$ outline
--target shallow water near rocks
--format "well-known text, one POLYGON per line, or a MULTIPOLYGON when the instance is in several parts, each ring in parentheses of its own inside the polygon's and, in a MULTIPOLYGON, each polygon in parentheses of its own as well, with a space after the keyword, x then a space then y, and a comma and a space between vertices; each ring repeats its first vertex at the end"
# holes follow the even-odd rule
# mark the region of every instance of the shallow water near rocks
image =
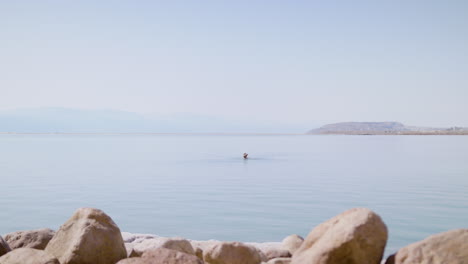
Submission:
POLYGON ((260 242, 267 241, 280 241, 287 236, 294 233, 306 236, 314 226, 352 207, 367 207, 377 212, 388 226, 390 234, 386 254, 433 234, 451 229, 468 227, 468 136, 329 136, 283 135, 279 136, 177 135, 0 135, 0 234, 21 230, 47 227, 56 229, 69 218, 78 207, 94 207, 102 209, 112 217, 122 231, 156 234, 162 236, 180 236, 197 240, 213 239, 260 242), (244 152, 250 153, 248 161, 241 158, 244 152))

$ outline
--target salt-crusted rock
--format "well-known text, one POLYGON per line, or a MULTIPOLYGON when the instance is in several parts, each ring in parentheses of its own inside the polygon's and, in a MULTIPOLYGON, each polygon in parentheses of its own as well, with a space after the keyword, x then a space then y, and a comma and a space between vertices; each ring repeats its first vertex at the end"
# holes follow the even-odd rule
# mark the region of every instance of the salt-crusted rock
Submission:
POLYGON ((283 247, 282 243, 278 242, 274 242, 256 243, 251 242, 249 243, 244 243, 246 244, 254 247, 258 249, 262 258, 262 261, 266 262, 267 261, 274 258, 287 257, 291 257, 291 255, 289 251, 283 248, 283 247))
POLYGON ((46 251, 30 248, 18 248, 8 253, 0 258, 0 263, 3 264, 60 264, 56 257, 52 255, 45 252, 46 251))
POLYGON ((137 257, 142 255, 146 251, 152 249, 163 248, 170 249, 178 251, 192 255, 195 255, 195 252, 191 244, 188 240, 181 238, 166 238, 160 237, 158 238, 152 238, 144 240, 140 243, 135 243, 129 256, 132 257, 137 257))
POLYGON ((214 245, 222 242, 223 241, 213 240, 198 241, 196 240, 189 240, 193 248, 196 249, 198 248, 204 251, 209 248, 213 247, 214 245))
POLYGON ((54 235, 55 233, 53 230, 46 228, 42 229, 22 231, 18 231, 5 235, 5 239, 8 243, 12 249, 21 248, 31 248, 43 250, 47 245, 54 235))
MULTIPOLYGON (((141 243, 146 240, 151 239, 162 238, 160 237, 155 235, 145 234, 134 234, 126 232, 122 232, 122 237, 125 244, 125 248, 127 251, 127 255, 130 256, 134 247, 138 244, 141 243)), ((141 256, 141 254, 138 255, 141 256)))
MULTIPOLYGON (((132 251, 135 246, 136 245, 143 242, 144 241, 150 239, 157 239, 162 237, 160 237, 155 235, 147 234, 134 234, 126 232, 122 232, 122 236, 124 241, 127 254, 129 257, 132 253, 132 251)), ((137 255, 140 257, 141 253, 137 255)))
POLYGON ((11 251, 11 249, 6 241, 0 236, 0 257, 5 254, 11 251))
POLYGON ((301 246, 304 240, 301 236, 294 234, 283 239, 282 244, 283 248, 289 251, 291 255, 301 246))
POLYGON ((377 264, 381 262, 388 235, 387 228, 379 216, 370 210, 365 208, 354 208, 334 217, 314 228, 306 238, 302 245, 293 255, 291 264, 332 264, 336 263, 359 264, 377 264))
POLYGON ((238 242, 220 242, 222 243, 217 243, 210 247, 204 250, 204 262, 211 264, 259 264, 262 260, 260 255, 257 249, 251 246, 238 242))
POLYGON ((423 240, 409 245, 399 250, 393 255, 386 259, 386 264, 430 263, 459 264, 464 263, 468 263, 468 229, 458 229, 437 234, 430 236, 423 240))
POLYGON ((47 246, 45 251, 57 257, 61 264, 89 263, 96 264, 114 264, 118 261, 127 257, 126 251, 120 230, 111 218, 102 211, 98 209, 88 208, 79 208, 68 221, 61 226, 47 246))
POLYGON ((124 243, 139 243, 143 241, 144 240, 154 238, 158 238, 159 236, 148 234, 136 234, 125 232, 121 232, 124 243))
POLYGON ((179 251, 163 248, 159 248, 155 249, 146 250, 141 257, 134 257, 122 260, 116 264, 203 264, 203 261, 193 255, 187 254, 179 251))
POLYGON ((132 251, 135 244, 129 243, 124 243, 124 244, 126 251, 128 257, 130 257, 132 251))
POLYGON ((290 264, 291 262, 291 258, 275 258, 270 260, 266 263, 269 264, 290 264))

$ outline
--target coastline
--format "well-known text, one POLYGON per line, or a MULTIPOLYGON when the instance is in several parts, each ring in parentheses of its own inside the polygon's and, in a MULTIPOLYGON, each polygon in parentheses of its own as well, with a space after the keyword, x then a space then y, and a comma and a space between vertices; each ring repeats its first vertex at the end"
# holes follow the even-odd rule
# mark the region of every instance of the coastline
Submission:
POLYGON ((409 131, 405 132, 391 132, 387 133, 383 132, 353 132, 341 133, 333 132, 311 133, 220 133, 216 132, 198 133, 153 133, 147 132, 135 133, 101 132, 97 133, 89 132, 0 132, 0 135, 169 135, 192 136, 316 136, 339 135, 366 136, 449 136, 464 136, 468 135, 468 131, 440 132, 416 132, 409 131))
POLYGON ((336 132, 332 132, 310 133, 306 134, 309 135, 346 135, 367 136, 377 135, 390 136, 461 136, 468 135, 468 131, 441 131, 425 132, 413 131, 391 132, 361 132, 358 131, 354 132, 344 132, 340 133, 336 132))

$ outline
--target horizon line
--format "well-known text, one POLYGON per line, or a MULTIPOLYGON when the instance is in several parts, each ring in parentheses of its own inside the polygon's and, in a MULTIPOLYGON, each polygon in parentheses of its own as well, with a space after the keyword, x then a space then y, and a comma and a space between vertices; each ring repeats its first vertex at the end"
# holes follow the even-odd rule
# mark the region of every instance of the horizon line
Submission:
POLYGON ((306 133, 258 133, 244 132, 246 133, 238 132, 0 132, 0 135, 12 134, 23 135, 311 135, 306 133))

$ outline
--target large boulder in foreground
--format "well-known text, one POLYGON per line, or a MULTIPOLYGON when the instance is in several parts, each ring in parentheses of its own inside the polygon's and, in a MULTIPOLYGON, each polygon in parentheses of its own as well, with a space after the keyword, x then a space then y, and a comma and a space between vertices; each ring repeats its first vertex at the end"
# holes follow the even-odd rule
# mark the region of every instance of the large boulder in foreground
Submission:
POLYGON ((11 249, 6 241, 0 236, 0 257, 11 251, 11 249))
POLYGON ((398 264, 421 263, 434 263, 455 264, 468 263, 468 229, 458 229, 437 234, 430 236, 423 240, 409 245, 399 250, 393 255, 386 260, 386 264, 398 264))
POLYGON ((294 234, 283 239, 282 243, 282 247, 290 252, 291 255, 295 253, 299 248, 302 244, 304 240, 301 236, 294 234))
POLYGON ((149 239, 144 240, 139 243, 134 244, 129 257, 135 257, 142 256, 144 252, 154 249, 161 248, 171 249, 192 255, 195 255, 195 251, 189 241, 185 239, 181 238, 171 238, 157 237, 159 238, 154 237, 149 239))
POLYGON ((61 226, 47 246, 45 251, 57 257, 61 264, 73 264, 77 263, 84 264, 114 264, 120 260, 127 257, 126 251, 120 230, 113 220, 101 210, 92 208, 79 208, 70 219, 61 226))
POLYGON ((46 228, 42 229, 23 231, 19 231, 11 233, 5 235, 5 239, 8 243, 12 249, 21 248, 31 248, 43 250, 47 245, 50 240, 51 240, 55 233, 53 230, 46 228))
POLYGON ((382 258, 388 235, 387 228, 379 216, 370 210, 365 208, 355 208, 344 212, 340 215, 336 216, 314 228, 306 238, 302 245, 293 255, 291 264, 329 264, 336 263, 359 264, 379 264, 382 258))
POLYGON ((60 264, 56 257, 52 256, 52 255, 45 252, 46 251, 30 248, 20 248, 16 249, 1 257, 0 258, 0 263, 3 264, 60 264))
POLYGON ((203 261, 193 255, 187 254, 179 251, 163 248, 159 248, 155 249, 149 250, 143 253, 142 257, 134 257, 122 260, 117 263, 119 264, 203 264, 203 261))
POLYGON ((262 259, 257 249, 251 246, 238 242, 221 242, 215 244, 209 248, 205 249, 203 253, 204 261, 210 264, 257 264, 261 263, 262 259))

